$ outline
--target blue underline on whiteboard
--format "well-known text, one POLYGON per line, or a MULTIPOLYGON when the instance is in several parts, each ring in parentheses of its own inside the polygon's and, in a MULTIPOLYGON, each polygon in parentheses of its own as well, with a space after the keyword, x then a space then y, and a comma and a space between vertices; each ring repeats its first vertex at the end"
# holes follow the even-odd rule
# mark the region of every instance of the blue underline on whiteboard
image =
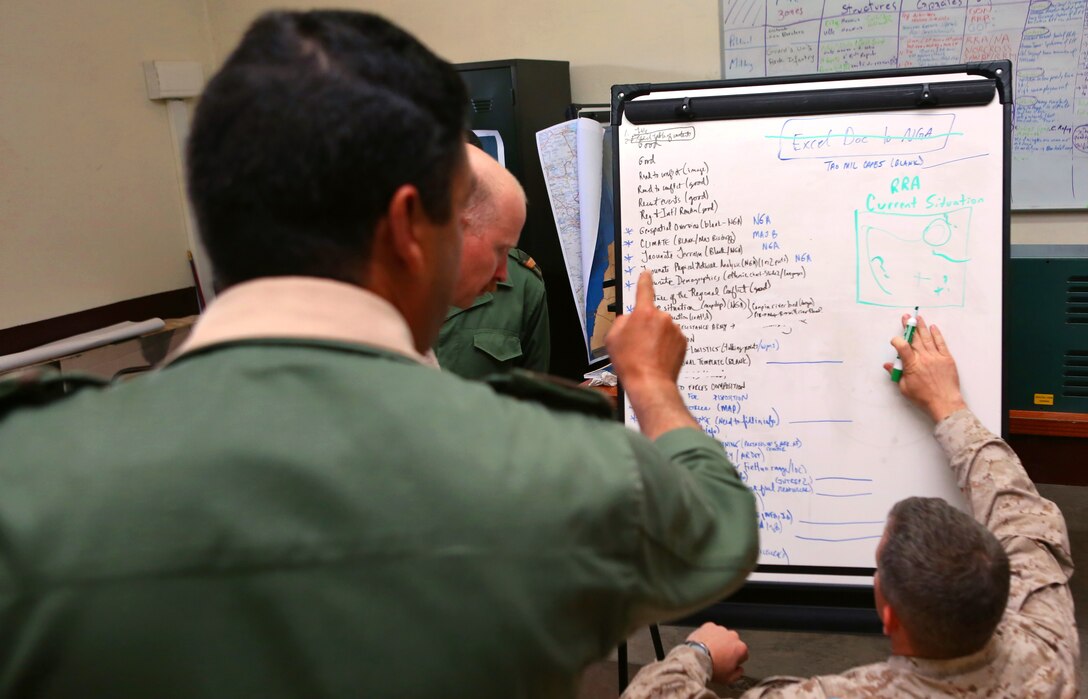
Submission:
POLYGON ((791 421, 787 424, 799 424, 822 423, 851 423, 854 421, 850 419, 820 419, 818 420, 809 420, 791 421))
POLYGON ((884 524, 884 521, 873 521, 841 522, 821 522, 802 520, 798 520, 799 523, 813 525, 843 526, 844 525, 867 525, 884 524))
POLYGON ((844 360, 813 360, 811 361, 769 361, 765 364, 784 365, 816 364, 842 364, 844 360))
POLYGON ((882 535, 877 535, 846 538, 830 538, 808 537, 796 535, 794 538, 811 541, 834 542, 846 542, 873 539, 880 539, 882 535))
POLYGON ((816 481, 831 480, 842 480, 853 481, 868 482, 872 482, 872 478, 863 478, 841 477, 821 477, 813 479, 816 481))
POLYGON ((984 153, 980 154, 946 161, 930 165, 926 165, 922 166, 922 169, 927 169, 937 167, 948 164, 981 157, 985 157, 989 155, 989 153, 984 153))
POLYGON ((841 498, 868 496, 872 495, 872 492, 849 494, 837 494, 819 493, 815 493, 815 495, 819 496, 841 498))

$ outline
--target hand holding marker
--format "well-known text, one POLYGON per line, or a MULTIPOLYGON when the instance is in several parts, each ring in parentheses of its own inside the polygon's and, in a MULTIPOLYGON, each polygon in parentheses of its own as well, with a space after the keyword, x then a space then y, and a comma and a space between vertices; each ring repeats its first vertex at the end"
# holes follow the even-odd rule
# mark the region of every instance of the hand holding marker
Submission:
MULTIPOLYGON (((920 308, 916 306, 913 313, 907 320, 904 328, 903 337, 906 342, 910 344, 917 326, 917 316, 920 308)), ((903 366, 901 358, 897 355, 890 373, 890 377, 893 382, 899 382, 903 372, 903 366)))

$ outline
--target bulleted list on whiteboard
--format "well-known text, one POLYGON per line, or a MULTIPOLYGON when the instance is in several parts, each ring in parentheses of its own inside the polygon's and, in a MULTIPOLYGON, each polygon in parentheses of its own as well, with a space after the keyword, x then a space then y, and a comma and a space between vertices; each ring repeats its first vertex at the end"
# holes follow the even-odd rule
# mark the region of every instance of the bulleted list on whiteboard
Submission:
MULTIPOLYGON (((1003 201, 1000 152, 989 149, 1001 131, 1000 104, 974 108, 647 125, 623 124, 620 129, 621 221, 619 278, 625 313, 632 311, 640 272, 652 271, 658 305, 671 313, 690 343, 679 383, 686 402, 701 427, 720 442, 759 503, 762 564, 871 566, 888 508, 908 493, 960 499, 925 417, 900 396, 881 366, 895 357, 888 340, 898 331, 901 314, 918 306, 971 361, 960 363, 964 389, 990 425, 1000 425, 1000 336, 1003 201)), ((638 419, 628 407, 624 416, 633 428, 638 419)))

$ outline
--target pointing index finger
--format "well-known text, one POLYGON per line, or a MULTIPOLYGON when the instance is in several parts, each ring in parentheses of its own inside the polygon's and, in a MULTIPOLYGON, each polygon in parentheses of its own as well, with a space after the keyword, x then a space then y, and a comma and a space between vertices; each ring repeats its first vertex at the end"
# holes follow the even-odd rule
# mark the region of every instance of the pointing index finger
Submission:
POLYGON ((648 270, 643 270, 639 278, 636 297, 636 306, 651 309, 656 308, 654 288, 652 277, 652 273, 648 270))

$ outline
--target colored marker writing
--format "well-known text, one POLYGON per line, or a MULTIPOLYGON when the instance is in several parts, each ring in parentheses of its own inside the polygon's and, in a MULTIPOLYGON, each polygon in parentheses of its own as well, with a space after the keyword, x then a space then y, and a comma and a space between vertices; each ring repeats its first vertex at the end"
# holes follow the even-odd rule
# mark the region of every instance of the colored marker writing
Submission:
MULTIPOLYGON (((915 331, 917 327, 917 316, 919 309, 918 305, 914 309, 914 314, 909 317, 904 328, 903 337, 909 346, 911 342, 915 331)), ((894 361, 890 379, 894 382, 899 382, 902 376, 903 370, 903 366, 901 358, 898 355, 894 361)))

